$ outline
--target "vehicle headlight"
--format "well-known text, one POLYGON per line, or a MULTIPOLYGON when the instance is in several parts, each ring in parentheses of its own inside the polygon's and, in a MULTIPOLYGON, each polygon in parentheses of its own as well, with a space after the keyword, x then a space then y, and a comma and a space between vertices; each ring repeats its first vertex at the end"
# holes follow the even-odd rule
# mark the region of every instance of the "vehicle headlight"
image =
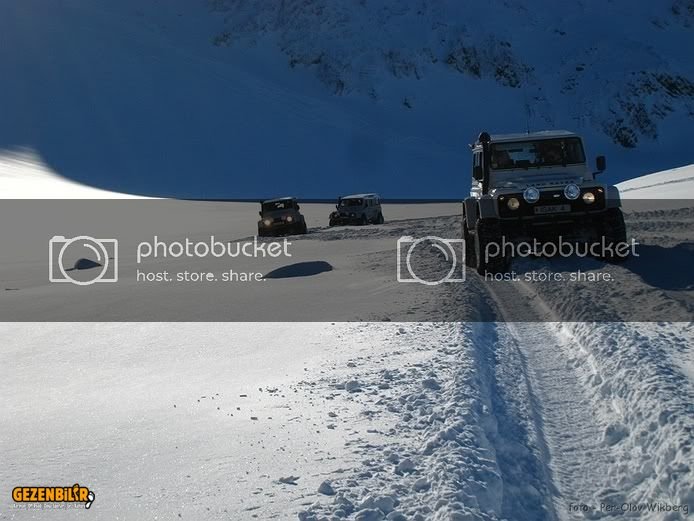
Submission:
POLYGON ((570 200, 576 200, 580 195, 580 189, 576 184, 572 183, 570 183, 565 187, 564 192, 565 197, 570 200))
POLYGON ((518 199, 515 197, 511 197, 507 202, 507 207, 511 210, 516 210, 520 207, 520 203, 518 199))
POLYGON ((588 204, 592 204, 596 201, 595 195, 591 192, 585 192, 582 197, 584 203, 588 204))
POLYGON ((270 226, 272 223, 273 222, 269 219, 265 219, 263 222, 264 225, 266 226, 270 226))
POLYGON ((291 222, 293 221, 293 217, 291 216, 287 216, 286 218, 286 222, 292 223, 291 222))
POLYGON ((537 202, 540 197, 540 192, 537 188, 533 187, 529 187, 523 192, 523 197, 525 201, 532 204, 537 202))

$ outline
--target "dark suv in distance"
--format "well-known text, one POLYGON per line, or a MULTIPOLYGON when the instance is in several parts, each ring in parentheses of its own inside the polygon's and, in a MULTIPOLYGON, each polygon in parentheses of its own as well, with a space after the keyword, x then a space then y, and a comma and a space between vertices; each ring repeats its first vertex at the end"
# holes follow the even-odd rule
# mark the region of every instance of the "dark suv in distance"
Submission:
POLYGON ((258 236, 262 237, 292 234, 307 234, 307 227, 304 217, 300 212, 300 207, 296 198, 292 197, 284 197, 261 202, 261 209, 259 213, 261 218, 258 222, 258 236))
POLYGON ((374 193, 367 193, 365 194, 358 194, 340 197, 336 205, 336 210, 331 213, 329 217, 329 226, 346 225, 353 225, 380 224, 384 223, 381 204, 379 195, 374 193))

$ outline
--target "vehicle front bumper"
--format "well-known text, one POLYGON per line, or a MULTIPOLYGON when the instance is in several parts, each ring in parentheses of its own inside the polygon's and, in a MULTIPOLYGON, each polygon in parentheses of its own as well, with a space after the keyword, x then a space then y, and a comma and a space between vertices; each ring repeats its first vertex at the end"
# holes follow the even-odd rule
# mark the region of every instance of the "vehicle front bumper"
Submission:
POLYGON ((348 225, 359 224, 361 221, 361 216, 353 215, 355 216, 346 215, 334 214, 330 216, 330 221, 335 225, 348 225))
POLYGON ((605 215, 608 210, 603 208, 590 211, 574 212, 536 216, 499 219, 501 234, 511 240, 524 240, 529 238, 547 241, 552 241, 561 238, 565 240, 576 240, 580 241, 593 240, 599 236, 605 215))
POLYGON ((294 222, 289 223, 285 221, 277 222, 273 222, 267 225, 262 221, 258 223, 258 232, 275 233, 281 233, 290 231, 296 227, 298 223, 294 222))

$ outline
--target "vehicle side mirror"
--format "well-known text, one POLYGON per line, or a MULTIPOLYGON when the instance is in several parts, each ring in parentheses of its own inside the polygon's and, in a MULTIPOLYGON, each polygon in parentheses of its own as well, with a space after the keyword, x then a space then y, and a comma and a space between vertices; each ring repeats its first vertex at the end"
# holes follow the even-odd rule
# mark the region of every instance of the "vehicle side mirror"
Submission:
POLYGON ((260 214, 258 215, 262 217, 263 213, 262 215, 262 211, 257 212, 260 214))
POLYGON ((296 209, 299 210, 300 210, 300 205, 298 204, 296 204, 296 209))
POLYGON ((474 179, 479 181, 483 179, 483 175, 484 175, 482 166, 481 165, 477 165, 473 167, 473 177, 474 179))
POLYGON ((603 172, 606 168, 606 157, 603 155, 601 155, 596 157, 596 168, 598 172, 603 172))

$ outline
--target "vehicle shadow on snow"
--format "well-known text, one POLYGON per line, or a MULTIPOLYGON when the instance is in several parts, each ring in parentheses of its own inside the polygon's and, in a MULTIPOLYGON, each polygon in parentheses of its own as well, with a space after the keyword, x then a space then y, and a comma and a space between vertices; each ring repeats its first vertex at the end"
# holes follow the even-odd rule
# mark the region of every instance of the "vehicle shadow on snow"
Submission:
POLYGON ((331 264, 325 261, 306 261, 284 266, 271 271, 264 276, 265 279, 274 279, 289 278, 313 276, 325 272, 332 271, 333 267, 331 264))
MULTIPOLYGON (((652 287, 664 290, 677 291, 685 291, 694 289, 694 272, 690 269, 694 261, 694 243, 681 243, 673 247, 639 244, 636 249, 637 256, 632 255, 626 261, 615 264, 624 268, 638 276, 647 284, 652 287)), ((573 272, 580 270, 584 272, 604 270, 612 264, 593 258, 568 257, 570 258, 553 258, 521 259, 514 262, 513 268, 516 273, 523 274, 544 267, 548 268, 555 272, 573 272)))
POLYGON ((636 250, 638 257, 634 256, 630 257, 623 265, 627 269, 638 276, 650 286, 665 290, 681 291, 694 289, 694 272, 691 271, 694 264, 694 243, 687 242, 678 244, 672 247, 666 247, 655 245, 639 245, 636 250))

